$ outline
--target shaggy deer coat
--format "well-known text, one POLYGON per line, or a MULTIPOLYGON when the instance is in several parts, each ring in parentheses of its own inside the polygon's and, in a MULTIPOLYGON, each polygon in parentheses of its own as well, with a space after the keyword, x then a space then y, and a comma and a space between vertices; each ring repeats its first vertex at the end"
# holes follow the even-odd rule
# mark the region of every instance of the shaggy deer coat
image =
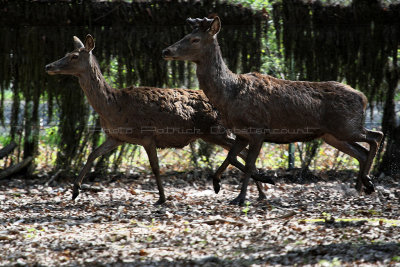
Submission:
POLYGON ((257 73, 235 74, 230 71, 223 60, 217 39, 217 35, 221 27, 220 18, 210 19, 187 19, 194 29, 193 32, 163 51, 163 57, 168 60, 189 60, 195 62, 197 66, 197 75, 200 86, 215 107, 220 111, 224 126, 233 130, 237 137, 235 143, 228 155, 229 163, 236 162, 236 155, 249 143, 249 151, 246 161, 246 167, 245 178, 239 196, 231 202, 235 204, 242 204, 245 200, 247 185, 250 175, 256 170, 255 163, 263 142, 285 143, 310 141, 316 138, 321 138, 331 145, 358 160, 360 164, 360 170, 356 186, 359 191, 364 184, 366 193, 374 192, 373 184, 367 176, 379 145, 383 136, 381 132, 368 130, 363 127, 367 99, 362 93, 344 84, 336 82, 320 82, 288 81, 257 73), (369 151, 355 142, 367 142, 370 146, 369 151))
MULTIPOLYGON (((128 143, 142 145, 147 152, 152 170, 155 175, 160 197, 156 204, 163 204, 166 200, 160 176, 157 153, 156 148, 181 148, 200 138, 206 141, 229 149, 233 143, 233 139, 229 137, 227 131, 222 127, 217 113, 201 90, 165 89, 149 87, 130 87, 119 90, 113 89, 105 80, 95 58, 91 52, 95 46, 92 36, 88 35, 85 41, 85 45, 76 37, 74 36, 75 50, 69 53, 63 58, 46 66, 46 71, 50 74, 67 74, 77 76, 80 84, 90 104, 99 115, 102 127, 107 137, 106 141, 91 153, 83 169, 75 180, 73 190, 73 200, 78 196, 80 187, 84 177, 94 160, 124 143, 128 143)), ((229 163, 225 161, 222 168, 217 171, 215 180, 219 180, 220 176, 229 163)), ((261 185, 256 182, 260 198, 265 198, 261 185)), ((255 179, 272 183, 272 180, 254 175, 255 179)), ((244 171, 244 165, 234 165, 244 171)))

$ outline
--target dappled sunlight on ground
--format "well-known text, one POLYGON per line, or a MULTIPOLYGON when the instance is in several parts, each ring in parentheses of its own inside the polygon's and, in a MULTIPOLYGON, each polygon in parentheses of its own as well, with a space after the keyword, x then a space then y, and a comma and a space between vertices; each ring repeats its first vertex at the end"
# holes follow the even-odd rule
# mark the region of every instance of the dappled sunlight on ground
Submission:
POLYGON ((211 181, 207 180, 200 169, 185 173, 172 172, 162 175, 168 202, 161 206, 152 206, 159 196, 152 175, 131 176, 111 175, 95 178, 94 182, 86 183, 76 201, 72 203, 70 186, 66 184, 43 185, 48 178, 28 180, 15 179, 0 182, 0 245, 2 249, 0 256, 0 265, 78 265, 155 266, 252 266, 277 264, 289 266, 296 264, 320 264, 325 266, 360 265, 377 265, 400 264, 400 222, 398 218, 400 190, 397 182, 392 179, 375 179, 378 192, 368 196, 358 193, 353 189, 354 175, 349 178, 347 173, 330 174, 326 180, 312 181, 304 179, 302 183, 292 183, 286 174, 275 177, 277 185, 263 185, 268 199, 257 202, 257 190, 253 183, 249 186, 248 202, 242 207, 227 204, 239 193, 239 173, 235 171, 224 174, 221 193, 214 194, 211 181))

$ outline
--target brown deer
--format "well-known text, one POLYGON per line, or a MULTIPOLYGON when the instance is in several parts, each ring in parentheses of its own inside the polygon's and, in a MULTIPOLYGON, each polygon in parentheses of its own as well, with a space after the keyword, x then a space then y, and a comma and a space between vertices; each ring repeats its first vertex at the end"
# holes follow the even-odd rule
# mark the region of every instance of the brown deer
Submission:
POLYGON ((231 203, 240 205, 244 202, 250 175, 256 171, 255 162, 263 142, 284 143, 309 141, 321 137, 325 142, 358 160, 360 167, 356 187, 359 192, 364 184, 364 190, 367 194, 374 192, 374 186, 368 176, 372 163, 383 136, 381 132, 368 130, 363 127, 367 99, 362 93, 344 84, 332 81, 324 82, 288 81, 257 73, 239 74, 232 73, 224 63, 217 39, 217 35, 221 27, 219 16, 212 19, 186 19, 194 31, 163 51, 163 57, 167 60, 187 60, 197 63, 197 76, 200 86, 212 104, 221 114, 224 126, 232 129, 237 137, 234 145, 229 152, 227 157, 230 163, 236 162, 236 157, 241 150, 249 144, 249 149, 245 169, 245 175, 240 193, 231 203), (356 142, 365 142, 369 144, 369 151, 356 142))
MULTIPOLYGON (((87 35, 84 45, 78 38, 74 36, 75 49, 59 60, 45 66, 45 70, 50 74, 64 74, 78 76, 80 84, 90 104, 99 115, 102 127, 107 137, 105 142, 91 153, 85 165, 74 182, 72 199, 76 198, 85 175, 89 170, 93 161, 98 157, 114 149, 124 143, 128 143, 142 145, 146 150, 159 192, 159 199, 155 204, 163 204, 166 200, 160 176, 157 152, 156 148, 181 148, 200 138, 207 142, 219 145, 226 149, 230 148, 234 141, 220 124, 217 113, 201 90, 169 89, 146 87, 130 87, 119 90, 113 89, 106 81, 92 52, 95 46, 94 40, 91 35, 87 35)), ((220 175, 229 164, 227 160, 216 174, 214 180, 219 181, 220 175)), ((273 183, 268 177, 262 177, 257 174, 253 176, 256 180, 273 183)), ((260 200, 265 198, 261 184, 256 182, 260 200)), ((244 165, 235 163, 238 168, 244 171, 244 165)))

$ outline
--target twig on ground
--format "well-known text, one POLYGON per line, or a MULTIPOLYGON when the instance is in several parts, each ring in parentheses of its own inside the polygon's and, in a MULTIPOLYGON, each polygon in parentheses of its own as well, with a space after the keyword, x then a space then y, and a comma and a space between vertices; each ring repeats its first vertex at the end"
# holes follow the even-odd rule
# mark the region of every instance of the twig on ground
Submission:
POLYGON ((232 224, 238 226, 242 226, 247 222, 241 221, 237 221, 224 219, 220 218, 216 218, 216 219, 200 221, 194 221, 191 223, 198 224, 203 224, 214 225, 218 223, 223 223, 232 224))
POLYGON ((269 218, 268 218, 264 220, 269 220, 284 219, 289 218, 297 214, 295 211, 291 211, 283 215, 277 217, 269 218))
POLYGON ((60 174, 63 170, 64 169, 61 169, 59 170, 53 175, 52 176, 44 185, 47 186, 51 184, 49 183, 52 183, 60 174))

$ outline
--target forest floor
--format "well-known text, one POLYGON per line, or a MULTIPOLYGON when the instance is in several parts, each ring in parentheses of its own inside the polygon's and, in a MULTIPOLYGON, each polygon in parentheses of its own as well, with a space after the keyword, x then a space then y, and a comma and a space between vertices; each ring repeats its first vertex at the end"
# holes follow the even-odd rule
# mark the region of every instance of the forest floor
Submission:
POLYGON ((96 266, 215 266, 315 265, 324 266, 385 265, 400 266, 400 193, 399 178, 383 177, 375 179, 377 192, 370 195, 359 194, 353 189, 355 173, 351 172, 320 173, 316 176, 300 177, 299 172, 277 172, 269 171, 276 181, 276 185, 264 185, 267 200, 257 201, 257 190, 254 184, 249 185, 247 204, 241 207, 229 205, 229 201, 236 197, 239 191, 240 174, 232 170, 224 176, 221 193, 215 194, 206 171, 198 170, 184 173, 167 173, 162 176, 168 200, 163 206, 153 206, 159 197, 152 175, 109 175, 89 181, 75 201, 71 201, 71 189, 69 184, 55 182, 45 185, 50 176, 39 179, 27 179, 17 178, 0 181, 0 265, 71 266, 83 265, 96 266))

